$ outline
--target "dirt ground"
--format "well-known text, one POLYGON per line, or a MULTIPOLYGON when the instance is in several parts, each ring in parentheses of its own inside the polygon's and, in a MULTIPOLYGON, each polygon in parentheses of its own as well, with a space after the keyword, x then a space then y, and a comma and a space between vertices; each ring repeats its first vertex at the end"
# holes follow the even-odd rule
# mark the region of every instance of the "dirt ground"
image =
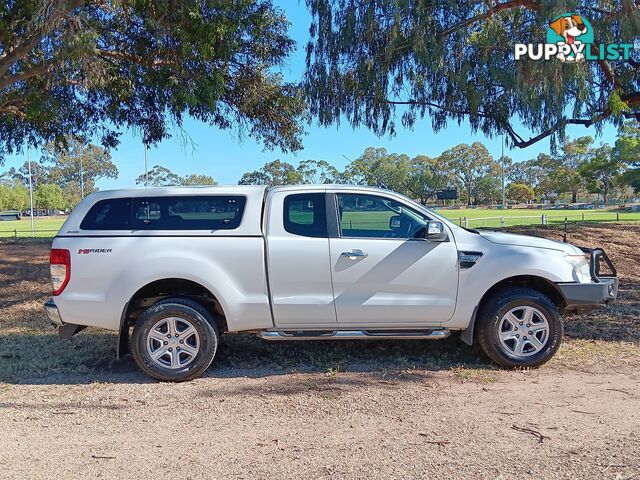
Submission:
MULTIPOLYGON (((217 360, 204 377, 186 384, 160 384, 138 372, 132 359, 114 360, 115 336, 107 331, 86 331, 69 341, 58 340, 46 321, 41 305, 49 293, 47 243, 0 244, 0 478, 299 478, 581 478, 640 479, 640 253, 637 247, 640 225, 585 226, 569 233, 569 241, 580 245, 605 247, 618 267, 621 280, 620 302, 605 311, 566 319, 566 338, 556 358, 537 370, 501 371, 455 337, 445 341, 266 343, 249 334, 223 336, 217 360)), ((524 233, 560 238, 557 228, 520 229, 524 233)))

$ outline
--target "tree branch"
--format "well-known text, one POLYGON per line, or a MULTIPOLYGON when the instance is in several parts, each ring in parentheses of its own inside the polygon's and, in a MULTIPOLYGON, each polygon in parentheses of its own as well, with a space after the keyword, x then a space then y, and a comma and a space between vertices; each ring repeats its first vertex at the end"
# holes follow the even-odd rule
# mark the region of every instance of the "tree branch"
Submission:
POLYGON ((456 31, 460 29, 489 18, 502 11, 518 7, 523 7, 537 12, 541 11, 542 8, 540 4, 533 0, 510 0, 503 3, 501 3, 489 8, 487 12, 470 18, 452 26, 446 29, 440 34, 439 38, 445 38, 456 31))
POLYGON ((45 63, 47 64, 38 65, 31 68, 27 70, 23 71, 11 76, 5 76, 0 79, 0 90, 12 85, 20 81, 26 80, 33 77, 38 76, 49 71, 53 67, 53 63, 45 63))
MULTIPOLYGON (((612 112, 608 109, 589 119, 561 119, 546 130, 528 140, 526 140, 518 134, 508 122, 504 122, 485 112, 473 112, 446 107, 432 102, 412 100, 402 101, 385 100, 386 103, 397 105, 413 105, 433 107, 453 114, 475 116, 485 118, 490 118, 501 124, 502 127, 512 140, 515 146, 521 148, 525 148, 539 141, 552 135, 567 125, 573 124, 589 127, 604 120, 612 115, 612 112)), ((620 97, 629 107, 640 106, 640 92, 634 92, 620 97)), ((638 118, 640 112, 631 112, 622 115, 626 117, 638 118)))
POLYGON ((411 105, 426 106, 435 108, 454 114, 464 115, 475 116, 486 118, 491 118, 491 115, 479 111, 477 112, 472 112, 468 110, 461 110, 444 106, 439 104, 427 101, 423 101, 411 100, 402 101, 386 100, 385 98, 384 102, 389 104, 398 105, 411 105))
POLYGON ((3 77, 12 66, 18 61, 30 53, 42 40, 47 35, 58 25, 59 20, 65 16, 67 12, 81 6, 85 0, 49 0, 38 9, 27 32, 26 38, 15 46, 7 50, 6 54, 0 58, 0 77, 3 77))
MULTIPOLYGON (((514 142, 514 145, 520 148, 525 148, 539 141, 552 135, 567 125, 583 125, 587 128, 606 119, 613 114, 608 108, 606 110, 590 119, 560 119, 557 123, 546 130, 526 141, 520 137, 516 138, 512 129, 507 131, 514 142)), ((634 92, 634 93, 622 96, 621 98, 629 107, 640 106, 640 92, 634 92)), ((623 116, 636 118, 638 113, 629 112, 623 116)))
POLYGON ((131 53, 109 50, 95 49, 97 54, 102 57, 118 60, 125 60, 143 66, 148 66, 152 67, 161 66, 175 66, 178 64, 172 61, 157 59, 148 59, 131 53))
POLYGON ((21 98, 13 98, 15 99, 8 100, 0 104, 0 114, 10 114, 18 117, 23 120, 27 115, 21 111, 19 107, 25 104, 25 100, 21 98))

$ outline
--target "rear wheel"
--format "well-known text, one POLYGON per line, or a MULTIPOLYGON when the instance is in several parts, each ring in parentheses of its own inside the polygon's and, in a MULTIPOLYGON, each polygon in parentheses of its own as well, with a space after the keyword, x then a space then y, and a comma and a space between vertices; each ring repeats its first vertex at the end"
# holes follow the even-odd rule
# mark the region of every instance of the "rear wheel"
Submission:
POLYGON ((504 367, 534 367, 544 364, 554 355, 560 346, 563 333, 563 323, 557 307, 547 296, 535 290, 524 288, 513 288, 501 292, 489 300, 480 310, 476 325, 477 339, 483 352, 495 362, 504 367))
POLYGON ((132 341, 133 356, 140 368, 149 375, 159 380, 177 382, 189 380, 199 377, 209 366, 212 362, 218 346, 218 331, 210 314, 201 304, 185 298, 175 297, 158 302, 144 311, 135 324, 132 341))

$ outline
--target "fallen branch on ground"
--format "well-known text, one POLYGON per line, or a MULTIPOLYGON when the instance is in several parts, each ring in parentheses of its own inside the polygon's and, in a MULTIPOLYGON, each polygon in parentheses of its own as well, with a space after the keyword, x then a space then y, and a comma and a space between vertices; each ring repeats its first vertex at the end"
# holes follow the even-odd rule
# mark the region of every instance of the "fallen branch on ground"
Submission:
POLYGON ((538 438, 538 443, 543 443, 544 439, 549 439, 551 438, 544 435, 540 432, 535 430, 524 427, 520 427, 514 424, 513 424, 511 428, 517 431, 530 434, 538 438))

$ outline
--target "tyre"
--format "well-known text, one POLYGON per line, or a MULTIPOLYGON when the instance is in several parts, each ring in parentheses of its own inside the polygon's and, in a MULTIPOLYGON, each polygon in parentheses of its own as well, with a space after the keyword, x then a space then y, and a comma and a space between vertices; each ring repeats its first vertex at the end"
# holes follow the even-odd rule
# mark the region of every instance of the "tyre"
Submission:
POLYGON ((487 301, 480 310, 476 323, 476 337, 479 345, 485 354, 496 363, 506 368, 523 367, 534 367, 544 364, 554 355, 560 346, 563 334, 563 323, 557 307, 548 297, 538 291, 526 288, 512 288, 498 293, 487 301))
POLYGON ((163 381, 176 382, 187 381, 198 377, 211 365, 217 350, 219 334, 211 314, 199 303, 186 298, 177 297, 161 300, 144 311, 135 323, 132 341, 132 351, 134 358, 140 369, 154 378, 163 381))

